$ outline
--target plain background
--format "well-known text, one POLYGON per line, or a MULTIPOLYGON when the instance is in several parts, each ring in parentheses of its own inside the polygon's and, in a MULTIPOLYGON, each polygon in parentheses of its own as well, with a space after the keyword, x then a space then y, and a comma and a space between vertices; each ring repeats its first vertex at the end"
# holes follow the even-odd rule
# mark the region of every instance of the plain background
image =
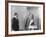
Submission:
MULTIPOLYGON (((5 37, 5 0, 0 0, 0 37, 5 37)), ((14 36, 14 37, 46 37, 46 29, 45 29, 45 34, 41 35, 14 36)), ((45 6, 46 6, 46 0, 21 0, 21 1, 45 2, 45 6)), ((46 19, 46 15, 45 15, 45 19, 46 19)), ((46 28, 46 25, 45 25, 45 28, 46 28)), ((46 22, 45 23, 46 24, 46 22)), ((46 9, 46 8, 45 9, 46 9)), ((46 11, 45 11, 46 12, 46 11)), ((45 14, 46 14, 46 13, 45 14)), ((46 20, 45 21, 46 21, 46 20)))

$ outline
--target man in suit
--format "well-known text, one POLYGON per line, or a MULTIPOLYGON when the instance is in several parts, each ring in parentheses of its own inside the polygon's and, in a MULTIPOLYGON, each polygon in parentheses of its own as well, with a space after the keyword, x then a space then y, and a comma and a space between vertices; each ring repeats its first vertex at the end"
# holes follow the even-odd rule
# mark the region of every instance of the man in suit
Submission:
POLYGON ((29 7, 27 7, 28 13, 27 20, 26 18, 25 30, 39 30, 40 28, 40 21, 39 17, 34 15, 34 14, 30 12, 31 8, 29 7))
POLYGON ((29 27, 34 26, 34 18, 32 14, 27 17, 25 28, 26 26, 26 30, 33 30, 29 27))
POLYGON ((12 21, 12 30, 17 31, 19 31, 19 24, 18 15, 19 14, 15 13, 13 18, 12 21))

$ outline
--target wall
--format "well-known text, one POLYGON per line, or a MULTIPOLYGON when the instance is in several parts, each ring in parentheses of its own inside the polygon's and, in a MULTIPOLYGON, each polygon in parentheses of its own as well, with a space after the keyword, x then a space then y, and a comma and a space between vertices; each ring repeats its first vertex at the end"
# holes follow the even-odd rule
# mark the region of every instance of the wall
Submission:
MULTIPOLYGON (((0 37, 5 37, 5 0, 0 0, 0 37)), ((46 37, 46 29, 45 29, 45 34, 41 35, 14 36, 14 37, 46 37)), ((45 6, 46 6, 46 0, 21 0, 21 1, 34 1, 34 2, 45 2, 45 6)), ((45 15, 45 19, 46 19, 46 15, 45 15)), ((46 25, 45 25, 45 28, 46 28, 46 25)), ((46 9, 46 7, 45 8, 46 9)), ((45 23, 46 24, 46 22, 45 23)), ((46 12, 46 11, 45 11, 46 12)), ((46 13, 45 14, 46 14, 46 13)), ((45 21, 46 21, 46 20, 45 21)), ((13 36, 12 36, 13 37, 13 36)))

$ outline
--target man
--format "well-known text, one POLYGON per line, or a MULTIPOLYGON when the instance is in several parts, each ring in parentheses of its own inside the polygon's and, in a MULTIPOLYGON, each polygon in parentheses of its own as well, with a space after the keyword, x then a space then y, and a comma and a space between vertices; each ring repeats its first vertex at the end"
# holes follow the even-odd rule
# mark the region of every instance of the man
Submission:
POLYGON ((32 30, 31 27, 32 26, 34 26, 34 18, 32 14, 27 17, 25 28, 26 26, 26 30, 32 30))
POLYGON ((34 25, 34 17, 33 13, 30 12, 30 9, 32 8, 28 7, 27 6, 28 14, 25 27, 26 30, 32 30, 30 27, 34 25))
POLYGON ((25 30, 36 30, 40 29, 40 21, 39 17, 34 15, 31 11, 31 8, 29 7, 27 7, 28 13, 27 20, 26 18, 25 30))
POLYGON ((19 26, 18 15, 19 14, 15 13, 13 18, 12 21, 12 30, 17 31, 19 31, 19 26))

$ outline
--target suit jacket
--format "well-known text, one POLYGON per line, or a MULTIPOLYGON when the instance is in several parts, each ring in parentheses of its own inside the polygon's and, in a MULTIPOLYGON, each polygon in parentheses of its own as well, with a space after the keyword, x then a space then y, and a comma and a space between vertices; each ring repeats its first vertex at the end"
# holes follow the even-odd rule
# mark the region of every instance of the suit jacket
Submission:
POLYGON ((12 20, 12 30, 17 31, 19 30, 19 22, 17 18, 16 20, 15 16, 12 20))

